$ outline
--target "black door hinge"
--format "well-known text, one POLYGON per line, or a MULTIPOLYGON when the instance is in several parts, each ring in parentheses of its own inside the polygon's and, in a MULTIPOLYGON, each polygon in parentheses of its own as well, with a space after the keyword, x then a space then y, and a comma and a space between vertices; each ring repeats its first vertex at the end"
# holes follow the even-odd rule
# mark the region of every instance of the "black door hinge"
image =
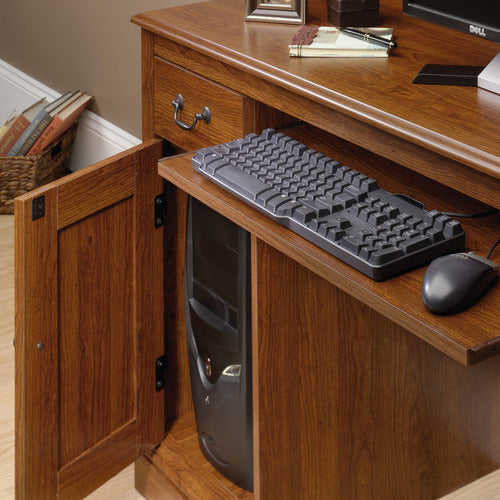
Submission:
POLYGON ((166 355, 159 357, 155 362, 155 373, 156 371, 155 387, 157 392, 163 389, 165 385, 166 381, 166 374, 167 362, 166 355))
POLYGON ((155 224, 155 228, 159 228, 159 227, 163 226, 166 209, 166 197, 164 193, 156 196, 154 202, 155 209, 154 210, 155 224))
POLYGON ((32 199, 32 221, 42 218, 45 216, 45 197, 46 196, 42 195, 32 199))

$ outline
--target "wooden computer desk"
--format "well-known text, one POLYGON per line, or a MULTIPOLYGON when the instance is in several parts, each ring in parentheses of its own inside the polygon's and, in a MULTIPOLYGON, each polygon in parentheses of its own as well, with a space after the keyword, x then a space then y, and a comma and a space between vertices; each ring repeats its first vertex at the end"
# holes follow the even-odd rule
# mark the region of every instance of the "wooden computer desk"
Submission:
MULTIPOLYGON (((136 487, 147 497, 206 499, 210 498, 321 499, 436 498, 500 467, 500 428, 499 285, 468 311, 449 317, 434 316, 424 308, 420 296, 423 268, 381 283, 373 281, 235 199, 193 171, 189 152, 160 161, 160 139, 166 139, 180 152, 222 142, 271 126, 280 128, 314 148, 378 180, 380 187, 415 197, 431 209, 474 213, 489 205, 500 209, 500 96, 473 88, 412 85, 412 78, 425 63, 486 65, 499 49, 495 44, 402 15, 399 0, 380 0, 381 24, 394 27, 398 46, 387 59, 300 59, 287 56, 287 46, 297 26, 244 22, 244 0, 217 0, 136 15, 132 21, 142 28, 144 144, 16 200, 16 382, 16 488, 20 498, 80 497, 144 453, 136 462, 136 487), (204 460, 198 447, 190 392, 184 329, 183 256, 186 199, 190 193, 252 233, 252 317, 255 493, 246 492, 230 484, 204 460), (179 92, 185 99, 181 118, 186 122, 208 105, 213 120, 186 132, 174 125, 172 101, 179 92), (155 360, 167 352, 166 389, 155 391, 155 360), (45 215, 33 221, 32 205, 45 201, 45 215), (161 178, 166 179, 166 213, 156 197, 163 190, 161 178)), ((499 216, 464 221, 467 248, 484 255, 499 234, 499 216)), ((326 2, 309 1, 308 23, 326 24, 326 2)))

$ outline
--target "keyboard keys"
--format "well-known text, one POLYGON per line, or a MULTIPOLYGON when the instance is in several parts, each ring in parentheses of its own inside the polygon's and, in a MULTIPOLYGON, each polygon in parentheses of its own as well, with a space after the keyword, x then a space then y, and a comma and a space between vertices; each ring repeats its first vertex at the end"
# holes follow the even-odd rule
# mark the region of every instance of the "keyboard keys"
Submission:
POLYGON ((412 229, 417 229, 418 225, 422 223, 423 222, 422 219, 414 217, 412 217, 405 223, 412 229))
POLYGON ((440 241, 444 240, 444 233, 442 230, 435 228, 430 228, 425 234, 431 239, 433 243, 436 243, 440 241))
POLYGON ((230 165, 226 165, 216 170, 213 177, 224 181, 228 187, 252 200, 255 200, 259 194, 269 191, 275 191, 277 195, 279 192, 275 190, 271 190, 268 184, 230 165))
POLYGON ((379 187, 377 181, 310 148, 300 142, 272 129, 266 129, 261 135, 250 134, 243 138, 222 145, 201 149, 193 156, 193 167, 214 182, 236 194, 259 211, 315 243, 328 252, 351 265, 373 279, 381 280, 423 264, 440 255, 463 249, 465 234, 459 222, 436 210, 425 211, 423 207, 404 196, 394 195, 379 187))
POLYGON ((452 221, 447 222, 444 228, 444 236, 447 237, 455 236, 460 234, 464 231, 463 230, 459 221, 454 220, 450 220, 452 221))
POLYGON ((434 225, 434 221, 440 214, 441 213, 435 210, 433 210, 428 212, 427 212, 424 217, 424 222, 430 225, 434 225))
POLYGON ((289 197, 279 194, 278 195, 268 200, 269 201, 265 204, 266 208, 275 213, 278 208, 282 205, 290 201, 291 201, 289 197))
POLYGON ((262 191, 256 195, 256 200, 258 205, 265 207, 267 205, 268 201, 280 195, 279 191, 275 189, 271 189, 268 185, 267 188, 269 188, 263 191, 262 191))
POLYGON ((376 190, 378 189, 378 185, 376 181, 372 179, 368 178, 368 179, 363 180, 360 186, 361 188, 367 192, 371 192, 376 190))
POLYGON ((331 209, 326 205, 316 200, 310 200, 306 198, 301 198, 299 201, 304 205, 309 208, 313 210, 314 210, 316 218, 317 217, 322 217, 331 213, 331 209))
POLYGON ((419 236, 409 239, 404 241, 399 244, 399 248, 406 254, 427 247, 432 241, 426 236, 419 235, 419 236))
POLYGON ((339 241, 339 245, 351 253, 358 255, 362 249, 371 246, 365 242, 361 241, 357 235, 354 236, 346 236, 339 241))
POLYGON ((379 212, 375 212, 370 215, 368 221, 371 225, 376 226, 380 225, 382 223, 387 220, 387 215, 384 214, 379 212))
POLYGON ((326 233, 326 237, 329 241, 336 242, 341 239, 345 237, 346 233, 344 230, 338 228, 330 227, 329 226, 326 233))
POLYGON ((396 207, 390 206, 383 208, 383 213, 386 214, 389 219, 394 219, 399 213, 399 209, 396 207))
POLYGON ((334 198, 332 203, 341 205, 345 210, 356 203, 356 199, 351 196, 347 193, 341 193, 337 195, 334 198))
POLYGON ((278 206, 276 209, 276 215, 278 216, 282 216, 291 217, 292 214, 295 209, 303 205, 296 201, 287 201, 287 202, 283 204, 278 206))
POLYGON ((210 174, 214 174, 217 170, 227 165, 227 160, 223 158, 216 158, 206 163, 206 171, 210 173, 210 174))
MULTIPOLYGON (((327 174, 335 174, 337 170, 340 166, 340 162, 330 160, 324 163, 324 169, 327 174)), ((321 167, 321 159, 318 163, 321 167)))
POLYGON ((339 229, 344 230, 352 226, 351 225, 350 221, 345 218, 334 215, 331 215, 326 217, 320 218, 315 220, 308 225, 312 230, 320 232, 319 228, 323 227, 325 235, 329 229, 339 229))
POLYGON ((310 221, 317 216, 316 211, 308 207, 302 205, 295 209, 292 214, 292 218, 296 221, 305 224, 310 221))
POLYGON ((372 215, 376 214, 377 212, 375 209, 367 207, 365 207, 359 211, 358 217, 362 220, 364 221, 368 221, 372 215))
POLYGON ((358 217, 362 209, 369 208, 367 207, 369 206, 364 203, 356 203, 349 208, 349 213, 350 213, 358 217))
POLYGON ((346 229, 352 226, 349 220, 345 218, 341 217, 333 217, 328 219, 331 224, 335 227, 341 228, 342 229, 346 229))

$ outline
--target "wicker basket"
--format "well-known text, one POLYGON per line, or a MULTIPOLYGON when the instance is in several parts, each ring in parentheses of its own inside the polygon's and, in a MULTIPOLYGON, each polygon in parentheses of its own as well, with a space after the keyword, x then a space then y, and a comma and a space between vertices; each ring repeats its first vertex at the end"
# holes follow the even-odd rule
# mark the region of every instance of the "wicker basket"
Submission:
POLYGON ((14 214, 14 198, 18 196, 63 176, 66 172, 66 162, 70 156, 72 144, 77 130, 77 123, 75 123, 65 133, 39 154, 35 156, 6 156, 0 157, 0 214, 14 214))

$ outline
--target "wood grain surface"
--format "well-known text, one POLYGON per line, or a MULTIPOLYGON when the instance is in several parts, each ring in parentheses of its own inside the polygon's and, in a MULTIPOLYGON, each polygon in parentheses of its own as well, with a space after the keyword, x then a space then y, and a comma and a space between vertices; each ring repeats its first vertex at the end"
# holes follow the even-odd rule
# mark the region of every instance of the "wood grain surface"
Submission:
POLYGON ((60 464, 64 466, 86 450, 100 441, 112 431, 124 425, 135 417, 135 371, 133 299, 133 274, 125 272, 133 260, 132 228, 130 222, 132 216, 133 204, 130 198, 106 210, 99 212, 84 222, 71 225, 60 233, 59 242, 61 306, 60 327, 64 333, 59 340, 60 359, 59 364, 60 395, 59 410, 60 440, 60 464), (96 315, 88 311, 99 311, 96 316, 105 319, 99 328, 95 327, 96 315), (75 422, 81 422, 81 432, 75 432, 75 422), (74 307, 82 302, 85 296, 85 307, 80 308, 74 307), (101 356, 109 362, 101 363, 96 361, 101 356), (125 308, 119 310, 115 305, 120 302, 125 308), (115 271, 111 276, 107 271, 110 267, 115 271))
POLYGON ((473 367, 464 367, 318 276, 264 243, 258 241, 256 250, 258 321, 256 328, 258 339, 258 379, 253 382, 258 392, 259 410, 256 433, 259 437, 260 499, 285 498, 298 500, 306 496, 316 499, 434 499, 497 468, 500 448, 500 431, 495 423, 500 417, 500 406, 496 395, 500 386, 500 357, 493 358, 473 367))
POLYGON ((167 138, 172 142, 185 150, 194 150, 213 144, 227 142, 236 136, 241 136, 253 130, 253 104, 251 99, 212 82, 193 73, 155 57, 154 66, 155 77, 154 82, 154 108, 155 132, 159 135, 167 138), (211 119, 208 124, 201 120, 196 124, 192 130, 185 130, 179 127, 174 121, 174 109, 171 103, 176 98, 177 94, 182 94, 184 105, 183 110, 178 112, 177 119, 191 127, 196 113, 201 113, 205 107, 209 107, 211 119))
POLYGON ((199 500, 219 500, 223 499, 242 500, 249 500, 254 498, 253 493, 242 489, 232 483, 217 471, 204 457, 200 449, 196 429, 194 412, 190 411, 176 420, 170 429, 167 437, 158 449, 139 460, 138 465, 141 471, 139 489, 146 498, 163 498, 199 500), (172 486, 174 490, 170 493, 172 486))
MULTIPOLYGON (((15 499, 14 488, 14 422, 14 348, 13 344, 14 334, 14 217, 10 215, 1 215, 0 220, 0 374, 2 381, 0 392, 0 499, 11 500, 15 499)), ((143 498, 134 488, 134 470, 132 465, 105 484, 89 497, 95 500, 139 500, 143 498)))
MULTIPOLYGON (((500 297, 494 289, 475 307, 450 319, 431 315, 420 302, 423 267, 383 283, 374 282, 252 210, 192 171, 189 156, 160 163, 160 174, 180 189, 172 189, 178 208, 188 192, 253 233, 254 334, 254 419, 256 498, 299 498, 306 493, 313 498, 434 498, 498 467, 498 434, 490 425, 499 412, 494 395, 498 387, 498 331, 496 318, 500 297), (333 302, 323 304, 319 290, 327 291, 333 302), (482 431, 462 424, 474 420, 482 431), (488 408, 480 416, 474 412, 477 407, 488 408), (459 440, 446 427, 458 429, 459 440), (298 374, 295 386, 291 381, 291 373, 298 374), (493 419, 482 428, 483 418, 493 419)), ((422 65, 429 62, 485 64, 496 54, 495 45, 402 15, 399 1, 381 1, 382 25, 394 27, 399 47, 387 60, 326 59, 289 59, 286 47, 297 27, 244 23, 240 15, 243 2, 216 0, 194 7, 181 7, 137 15, 132 20, 155 36, 147 45, 159 60, 168 61, 291 117, 314 126, 293 129, 303 142, 378 180, 383 188, 412 195, 430 208, 470 213, 484 209, 484 204, 500 207, 500 151, 496 138, 500 117, 500 108, 490 93, 474 89, 411 85, 411 81, 422 65)), ((468 248, 484 254, 497 235, 498 216, 466 225, 468 248)), ((307 21, 326 24, 325 3, 312 0, 307 21)), ((171 296, 179 313, 182 282, 171 296)), ((160 463, 155 458, 139 475, 142 479, 160 463)), ((186 460, 181 468, 193 472, 197 465, 186 460)), ((260 123, 261 110, 256 108, 255 125, 260 123)), ((184 231, 177 225, 177 239, 184 231)))
POLYGON ((44 191, 46 215, 33 225, 31 201, 15 199, 15 340, 16 386, 16 496, 20 498, 53 498, 57 492, 57 471, 59 466, 58 413, 58 338, 57 223, 57 194, 55 190, 44 191))
POLYGON ((164 354, 163 325, 163 230, 155 230, 155 196, 161 193, 162 183, 155 173, 154 166, 161 150, 161 141, 150 141, 16 199, 16 493, 19 498, 81 498, 161 441, 164 435, 164 395, 155 388, 155 359, 164 354), (32 199, 42 196, 45 200, 45 213, 41 218, 32 220, 32 199))
MULTIPOLYGON (((215 0, 192 6, 161 10, 134 16, 133 21, 166 39, 173 41, 287 90, 356 119, 412 143, 458 161, 498 179, 500 175, 500 150, 496 135, 500 122, 500 107, 497 96, 481 89, 461 87, 436 88, 436 86, 412 85, 411 81, 425 63, 485 65, 499 52, 496 44, 407 16, 403 16, 401 3, 397 0, 383 0, 380 7, 381 25, 394 27, 398 48, 386 59, 377 60, 341 59, 312 59, 290 58, 286 49, 297 27, 264 23, 242 23, 243 0, 215 0)), ((299 111, 297 102, 291 114, 299 111)), ((326 22, 325 18, 308 21, 326 22)))
POLYGON ((154 40, 153 34, 145 30, 141 30, 141 83, 142 113, 142 139, 146 140, 154 138, 154 108, 153 77, 154 73, 153 66, 154 56, 153 52, 154 40))

